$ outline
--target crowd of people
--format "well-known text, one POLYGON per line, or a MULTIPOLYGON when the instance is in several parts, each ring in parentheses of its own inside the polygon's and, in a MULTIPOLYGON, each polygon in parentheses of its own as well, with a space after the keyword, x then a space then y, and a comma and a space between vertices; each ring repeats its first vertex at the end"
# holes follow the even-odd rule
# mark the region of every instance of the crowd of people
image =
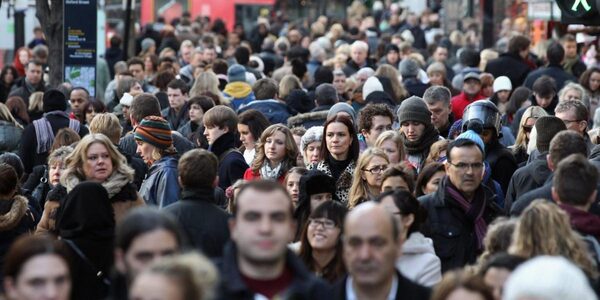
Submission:
POLYGON ((2 68, 0 79, 0 296, 11 300, 68 299, 198 300, 203 299, 428 299, 440 300, 597 299, 600 294, 600 145, 600 65, 587 53, 595 49, 593 44, 581 44, 571 33, 532 45, 523 19, 504 20, 495 48, 480 49, 477 23, 461 31, 443 32, 437 7, 417 15, 395 3, 376 1, 372 8, 355 0, 345 20, 329 19, 291 21, 279 14, 260 16, 251 31, 237 24, 230 33, 222 21, 183 16, 166 25, 163 19, 143 27, 136 37, 137 55, 123 62, 120 36, 114 35, 103 58, 99 58, 95 97, 86 88, 65 83, 49 87, 44 79, 48 52, 40 30, 28 48, 17 49, 13 63, 2 68))

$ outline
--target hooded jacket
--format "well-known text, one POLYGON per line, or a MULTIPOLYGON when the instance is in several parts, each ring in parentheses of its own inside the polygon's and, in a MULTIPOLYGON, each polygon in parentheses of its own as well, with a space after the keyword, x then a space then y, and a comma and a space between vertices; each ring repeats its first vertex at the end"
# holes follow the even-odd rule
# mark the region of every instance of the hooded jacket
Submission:
POLYGON ((23 129, 16 126, 11 122, 0 120, 0 153, 9 152, 18 152, 19 147, 22 133, 23 129))
POLYGON ((406 277, 414 282, 424 286, 431 287, 440 282, 442 278, 441 267, 441 262, 435 253, 433 242, 430 238, 425 237, 421 232, 413 232, 403 244, 402 247, 402 256, 397 259, 396 264, 397 269, 406 277))
POLYGON ((179 193, 178 172, 177 168, 178 160, 173 156, 165 156, 152 164, 148 171, 147 176, 139 190, 139 192, 147 205, 154 205, 163 208, 175 202, 179 199, 179 193))
POLYGON ((223 90, 224 96, 231 99, 231 105, 233 110, 236 111, 240 108, 255 100, 255 96, 252 90, 252 86, 245 82, 241 82, 232 82, 226 85, 225 89, 223 90))
MULTIPOLYGON (((4 262, 4 257, 15 240, 22 235, 33 231, 35 227, 35 221, 33 216, 28 207, 28 199, 22 196, 16 195, 10 200, 0 200, 0 270, 3 270, 4 262)), ((2 271, 0 271, 0 281, 2 278, 2 271)))

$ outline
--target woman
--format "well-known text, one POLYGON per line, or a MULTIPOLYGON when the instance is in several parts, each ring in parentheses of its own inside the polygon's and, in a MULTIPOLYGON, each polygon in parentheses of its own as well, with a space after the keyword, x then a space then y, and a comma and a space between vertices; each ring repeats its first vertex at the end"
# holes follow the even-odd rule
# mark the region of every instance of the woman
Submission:
POLYGON ((205 149, 208 149, 208 142, 203 134, 204 130, 204 126, 202 121, 204 113, 215 105, 212 99, 206 96, 197 96, 188 100, 187 104, 189 107, 189 121, 181 127, 178 131, 185 137, 198 147, 205 149))
POLYGON ((404 146, 401 135, 398 131, 389 130, 380 134, 375 143, 374 146, 383 150, 387 156, 390 164, 396 164, 405 160, 405 155, 406 157, 404 146))
POLYGON ((66 166, 64 162, 71 153, 74 149, 68 146, 63 146, 51 152, 51 153, 48 157, 48 161, 47 165, 37 166, 33 168, 33 172, 29 176, 27 182, 23 185, 23 189, 29 191, 31 194, 31 200, 35 201, 40 207, 45 209, 47 196, 50 190, 51 190, 60 184, 60 176, 64 171, 66 166))
POLYGON ((13 62, 13 66, 16 68, 17 72, 17 77, 15 78, 20 78, 25 76, 25 67, 31 58, 32 57, 31 50, 26 47, 22 47, 16 50, 15 52, 15 56, 13 62))
POLYGON ((516 87, 509 99, 509 103, 507 105, 506 111, 502 118, 502 123, 504 126, 511 127, 513 135, 516 136, 518 131, 517 124, 513 124, 514 117, 518 110, 522 108, 531 106, 531 102, 530 98, 531 94, 531 90, 525 87, 516 87))
POLYGON ((144 62, 144 66, 145 80, 148 82, 152 82, 157 71, 158 65, 159 59, 158 61, 158 56, 152 53, 146 53, 143 57, 144 62))
MULTIPOLYGON (((58 236, 70 253, 73 267, 73 290, 72 295, 73 299, 105 299, 108 294, 109 286, 108 275, 111 269, 113 261, 115 226, 114 210, 109 199, 109 194, 105 186, 91 180, 76 185, 68 194, 65 200, 61 201, 61 206, 57 212, 56 225, 58 236)), ((78 154, 76 149, 74 154, 78 154)))
POLYGON ((505 76, 499 76, 498 78, 494 79, 493 84, 493 94, 490 99, 498 108, 498 109, 502 115, 506 112, 506 108, 512 91, 512 84, 509 78, 505 76))
POLYGON ((402 83, 399 79, 400 78, 400 74, 397 68, 396 68, 391 65, 385 64, 379 66, 375 72, 375 76, 386 78, 390 81, 393 94, 392 97, 395 103, 400 103, 401 101, 409 96, 409 94, 402 83))
POLYGON ((412 193, 415 190, 414 169, 412 169, 408 163, 402 163, 393 165, 384 171, 382 180, 381 191, 382 193, 388 191, 399 189, 407 191, 412 193))
POLYGON ((586 90, 590 99, 589 108, 590 116, 594 116, 596 110, 600 104, 600 68, 596 67, 592 67, 585 71, 580 77, 579 82, 586 90))
POLYGON ((3 263, 6 263, 5 257, 11 244, 20 236, 32 232, 35 226, 35 221, 33 216, 28 207, 28 200, 23 196, 18 195, 19 189, 19 179, 17 173, 13 167, 4 163, 0 163, 0 254, 0 270, 3 263))
POLYGON ((396 265, 399 271, 409 279, 421 285, 431 287, 438 283, 441 279, 441 260, 436 256, 432 240, 426 237, 420 232, 421 228, 427 217, 427 212, 410 192, 402 190, 388 191, 376 199, 376 202, 381 203, 385 209, 391 213, 401 229, 399 233, 399 237, 403 242, 400 256, 397 260, 396 265))
POLYGON ((207 300, 214 299, 215 293, 215 289, 219 280, 218 271, 211 261, 197 253, 190 253, 182 255, 165 258, 152 265, 141 273, 132 283, 129 299, 136 300, 207 300))
POLYGON ((18 76, 16 68, 11 65, 5 65, 2 69, 0 73, 0 103, 4 103, 8 97, 10 91, 16 80, 18 76))
POLYGON ((290 129, 291 132, 297 147, 299 149, 297 158, 296 163, 296 165, 301 166, 305 165, 304 164, 304 160, 302 151, 300 151, 301 147, 301 142, 302 136, 306 133, 306 129, 304 127, 300 126, 298 127, 294 127, 290 129))
POLYGON ((384 171, 388 168, 389 162, 386 154, 381 149, 375 148, 369 148, 360 155, 356 166, 356 170, 353 175, 353 182, 350 190, 348 207, 351 209, 364 202, 371 200, 380 194, 384 171))
POLYGON ((169 104, 167 92, 167 87, 170 82, 176 78, 176 74, 170 71, 159 71, 155 76, 153 81, 153 85, 159 90, 154 94, 159 101, 160 106, 162 110, 169 107, 169 104))
POLYGON ((355 170, 355 166, 359 155, 359 141, 351 119, 343 115, 336 115, 326 121, 323 132, 324 138, 321 143, 321 151, 318 163, 314 163, 308 168, 319 170, 330 176, 332 176, 336 182, 336 198, 343 203, 347 205, 349 198, 349 191, 352 184, 352 177, 355 170))
POLYGON ((32 299, 42 299, 65 300, 71 299, 71 292, 72 286, 69 254, 59 241, 47 236, 23 236, 13 243, 5 258, 4 275, 4 289, 9 300, 32 299), (39 285, 32 285, 32 280, 40 281, 39 285))
POLYGON ((108 193, 111 204, 114 210, 114 218, 118 224, 130 209, 144 204, 132 182, 134 177, 134 170, 127 165, 125 158, 104 134, 88 134, 80 141, 65 161, 66 169, 60 174, 60 185, 55 187, 49 194, 40 223, 38 224, 37 233, 54 230, 53 222, 56 217, 56 213, 60 208, 60 204, 75 187, 82 182, 89 181, 100 183, 108 193))
POLYGON ((447 71, 446 67, 443 63, 439 62, 435 62, 430 64, 426 70, 428 76, 430 81, 430 86, 443 86, 449 89, 453 96, 457 95, 459 92, 454 89, 451 84, 449 79, 447 77, 447 71))
POLYGON ((436 192, 441 181, 446 174, 444 163, 434 162, 426 165, 418 176, 416 183, 416 188, 415 193, 416 197, 418 197, 436 192))
POLYGON ((447 151, 450 140, 446 139, 435 142, 431 145, 429 154, 426 160, 426 165, 434 162, 438 162, 442 163, 446 162, 447 158, 447 151))
POLYGON ((239 115, 237 128, 240 136, 239 138, 242 144, 239 150, 241 151, 247 164, 252 165, 256 155, 256 142, 260 137, 262 133, 270 124, 267 118, 260 112, 256 110, 250 109, 239 115))
POLYGON ((322 126, 314 126, 309 128, 301 138, 300 148, 302 152, 303 162, 304 160, 304 165, 309 166, 319 161, 320 157, 321 148, 323 131, 324 127, 322 126))
POLYGON ((431 300, 494 300, 493 292, 489 286, 487 286, 481 277, 475 274, 469 274, 464 271, 457 270, 448 272, 445 274, 441 282, 434 288, 431 300))
POLYGON ((287 104, 288 101, 288 97, 293 90, 302 89, 302 84, 296 76, 289 74, 283 77, 279 83, 279 87, 278 94, 279 99, 283 99, 287 104))
POLYGON ((84 112, 84 120, 80 120, 82 124, 84 124, 89 127, 89 125, 91 121, 96 114, 105 113, 106 111, 106 107, 103 102, 94 100, 89 100, 91 101, 87 101, 83 107, 82 112, 84 112))
POLYGON ((586 244, 582 239, 571 227, 568 215, 556 205, 545 200, 536 200, 529 205, 522 213, 516 227, 512 242, 508 253, 528 259, 542 255, 563 256, 570 260, 585 272, 588 277, 594 280, 598 278, 598 272, 592 260, 586 244))
POLYGON ((190 91, 190 97, 198 96, 205 92, 209 92, 219 97, 219 103, 214 103, 218 105, 220 104, 228 105, 229 101, 223 95, 219 89, 219 80, 216 74, 210 70, 206 72, 202 72, 195 81, 190 91))
POLYGON ((178 161, 177 152, 173 145, 170 125, 165 119, 155 116, 148 116, 137 126, 134 132, 134 137, 137 144, 137 152, 149 167, 146 178, 138 191, 148 205, 155 205, 161 208, 166 206, 178 200, 179 196, 179 191, 177 165, 178 161))
MULTIPOLYGON (((303 227, 306 223, 310 215, 320 204, 333 200, 335 192, 335 182, 332 177, 318 170, 309 170, 306 174, 301 176, 299 189, 298 204, 294 212, 294 217, 298 225, 296 229, 295 241, 299 241, 303 227)), ((301 245, 297 244, 295 245, 299 247, 301 245)))
MULTIPOLYGON (((26 104, 24 100, 19 96, 11 96, 6 100, 6 105, 10 112, 12 114, 16 121, 20 123, 24 127, 29 124, 31 120, 35 120, 34 118, 35 116, 28 113, 28 109, 26 104)), ((43 112, 40 116, 43 116, 43 112)))
POLYGON ((559 101, 572 100, 578 100, 583 102, 589 108, 590 103, 589 102, 589 98, 584 87, 577 83, 569 82, 558 92, 559 101))
POLYGON ((34 92, 30 95, 29 100, 29 105, 27 109, 27 114, 28 118, 25 123, 29 123, 30 120, 36 120, 42 117, 44 112, 43 111, 43 97, 44 93, 42 92, 34 92))
POLYGON ((276 180, 282 183, 289 169, 295 166, 298 153, 297 147, 291 132, 286 126, 280 124, 276 124, 268 127, 264 130, 257 145, 257 151, 256 156, 250 168, 247 169, 243 177, 244 180, 264 179, 276 180))
POLYGON ((299 194, 300 190, 300 180, 301 176, 307 174, 308 170, 302 167, 295 167, 290 169, 287 175, 284 180, 284 185, 291 197, 294 208, 297 207, 299 194))
POLYGON ((301 241, 299 256, 311 272, 332 284, 342 277, 346 274, 342 252, 342 240, 344 219, 347 212, 347 208, 338 202, 332 201, 328 201, 316 207, 314 211, 310 214, 308 221, 303 227, 300 241, 301 241))
POLYGON ((518 132, 515 143, 511 149, 516 160, 518 165, 528 161, 529 155, 527 151, 527 146, 530 140, 530 135, 531 131, 534 126, 537 119, 543 116, 548 116, 547 112, 542 108, 538 106, 531 106, 524 111, 519 127, 518 132))
POLYGON ((7 106, 0 102, 0 153, 9 152, 17 152, 19 148, 22 134, 23 130, 23 126, 17 122, 10 112, 7 106))

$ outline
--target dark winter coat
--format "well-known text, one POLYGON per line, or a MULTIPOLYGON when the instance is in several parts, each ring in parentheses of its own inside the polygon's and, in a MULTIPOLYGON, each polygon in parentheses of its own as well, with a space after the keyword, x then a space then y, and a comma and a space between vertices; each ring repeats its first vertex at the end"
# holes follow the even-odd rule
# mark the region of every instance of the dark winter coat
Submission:
POLYGON ((577 83, 577 79, 572 75, 564 70, 561 65, 548 65, 547 67, 543 67, 533 71, 527 76, 523 84, 527 88, 531 89, 535 81, 539 78, 543 76, 548 76, 554 79, 556 83, 557 90, 561 90, 567 82, 573 82, 577 83))
POLYGON ((237 180, 242 179, 245 172, 248 166, 241 152, 235 149, 234 145, 235 139, 235 135, 231 132, 227 132, 220 137, 209 147, 209 151, 213 152, 219 158, 219 167, 218 171, 219 181, 219 187, 225 190, 230 186, 234 184, 237 180))
POLYGON ((179 130, 188 120, 189 122, 189 115, 188 113, 189 109, 187 105, 184 105, 179 112, 180 113, 176 113, 175 110, 169 107, 162 110, 161 113, 163 117, 164 118, 168 121, 170 125, 172 130, 179 130))
POLYGON ((28 207, 28 201, 26 197, 16 195, 12 200, 0 200, 0 282, 2 278, 2 272, 4 264, 4 257, 15 240, 22 235, 32 232, 35 228, 35 221, 33 216, 28 207))
POLYGON ((541 155, 530 163, 516 170, 511 179, 508 188, 505 200, 505 206, 508 213, 513 203, 523 195, 530 191, 540 187, 545 183, 547 179, 552 173, 547 164, 546 158, 546 154, 541 155))
MULTIPOLYGON (((405 299, 418 300, 427 300, 430 298, 431 290, 428 288, 417 284, 413 282, 405 277, 398 271, 396 271, 396 275, 398 279, 398 283, 397 292, 394 299, 399 300, 405 299)), ((337 282, 333 287, 333 300, 347 300, 346 287, 348 276, 347 276, 337 282)))
POLYGON ((417 96, 422 98, 425 91, 429 86, 428 85, 423 83, 419 80, 416 78, 413 77, 409 78, 405 78, 402 82, 406 89, 408 91, 410 96, 417 96))
POLYGON ((16 81, 12 87, 8 97, 15 96, 20 96, 25 103, 28 108, 29 105, 29 98, 33 92, 45 92, 45 84, 42 79, 37 85, 28 87, 26 83, 26 77, 22 77, 16 81))
POLYGON ((146 204, 157 206, 163 208, 175 202, 179 199, 180 190, 178 180, 178 172, 177 167, 178 161, 176 157, 172 156, 165 156, 152 164, 148 171, 147 176, 139 190, 139 192, 146 204))
POLYGON ((249 103, 238 110, 238 115, 249 109, 253 109, 260 112, 268 119, 271 124, 287 124, 288 119, 292 114, 292 112, 288 106, 284 103, 277 100, 269 99, 271 100, 256 100, 249 103))
POLYGON ((512 152, 495 140, 486 146, 485 153, 486 151, 486 160, 490 166, 492 171, 491 178, 499 183, 505 196, 506 194, 510 180, 514 173, 518 167, 516 160, 513 155, 512 152))
POLYGON ((486 65, 485 72, 490 73, 496 78, 500 76, 507 76, 511 81, 513 87, 517 87, 522 85, 531 70, 529 64, 517 54, 507 53, 503 53, 496 59, 489 61, 486 65))

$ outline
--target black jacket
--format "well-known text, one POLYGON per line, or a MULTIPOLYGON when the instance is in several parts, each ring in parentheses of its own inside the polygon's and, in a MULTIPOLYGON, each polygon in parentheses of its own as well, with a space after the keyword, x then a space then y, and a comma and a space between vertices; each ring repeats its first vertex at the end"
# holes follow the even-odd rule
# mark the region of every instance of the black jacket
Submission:
POLYGON ((199 188, 197 189, 183 189, 181 193, 182 199, 164 208, 165 211, 173 215, 179 223, 186 234, 191 245, 206 255, 211 258, 221 257, 223 253, 223 249, 230 236, 228 225, 228 221, 229 215, 218 206, 214 198, 214 190, 211 188, 199 188))
POLYGON ((511 151, 499 143, 498 140, 495 140, 486 146, 486 155, 485 160, 489 163, 492 170, 491 178, 499 183, 504 194, 506 194, 509 184, 511 178, 518 167, 518 165, 511 151))
MULTIPOLYGON (((398 279, 398 285, 397 292, 394 299, 399 300, 403 299, 418 300, 427 300, 430 298, 431 290, 428 288, 417 284, 411 281, 405 277, 398 271, 396 271, 396 275, 398 279)), ((346 282, 348 278, 347 276, 337 282, 333 287, 333 300, 347 300, 346 289, 346 282)))
POLYGON ((219 159, 219 167, 218 171, 219 181, 219 187, 225 190, 230 186, 234 184, 237 180, 242 179, 245 172, 248 166, 242 154, 234 147, 235 137, 234 133, 230 132, 227 132, 217 139, 213 144, 209 146, 209 151, 213 152, 219 159))
POLYGON ((519 169, 514 173, 510 181, 506 195, 505 202, 505 207, 508 212, 515 201, 528 192, 542 186, 553 172, 548 167, 546 159, 546 154, 541 155, 530 163, 519 169))
POLYGON ((409 92, 410 96, 417 96, 422 98, 425 91, 429 86, 426 84, 422 83, 419 79, 412 77, 410 78, 405 78, 402 82, 408 92, 409 92))
MULTIPOLYGON (((461 268, 467 264, 474 263, 481 253, 478 249, 474 226, 473 222, 468 220, 464 212, 450 201, 454 201, 445 191, 449 180, 446 176, 440 184, 438 189, 435 193, 422 196, 418 200, 428 212, 428 217, 425 224, 425 228, 424 232, 433 240, 436 255, 440 258, 442 266, 442 272, 457 268, 461 268)), ((494 200, 495 194, 485 186, 481 186, 484 196, 487 201, 487 205, 484 211, 484 219, 488 225, 497 217, 503 214, 501 209, 494 200)))
POLYGON ((516 54, 508 53, 503 53, 496 59, 489 61, 486 65, 485 72, 490 73, 496 78, 500 76, 507 76, 511 81, 513 87, 517 87, 522 85, 530 71, 530 66, 521 57, 516 54))
POLYGON ((523 84, 527 88, 531 89, 535 81, 539 78, 545 75, 550 77, 554 79, 556 83, 557 90, 561 90, 567 82, 573 82, 577 83, 577 79, 572 75, 564 70, 561 65, 548 65, 547 67, 543 67, 533 71, 527 76, 523 84))
POLYGON ((135 171, 134 176, 133 183, 136 188, 136 190, 140 188, 145 178, 148 171, 148 166, 141 158, 133 156, 127 153, 123 150, 117 145, 116 145, 119 151, 126 159, 129 166, 135 171))
MULTIPOLYGON (((322 299, 325 300, 331 300, 331 289, 326 283, 312 275, 297 256, 289 250, 287 250, 286 257, 286 263, 288 268, 290 268, 294 276, 293 281, 286 291, 284 296, 279 299, 316 300, 322 299)), ((228 243, 225 248, 223 259, 218 265, 220 270, 221 280, 218 291, 218 295, 217 299, 253 300, 255 296, 253 291, 250 290, 244 282, 241 276, 237 260, 237 249, 234 243, 228 243)))
POLYGON ((35 228, 35 222, 34 217, 29 209, 27 197, 17 195, 13 199, 0 201, 0 282, 3 277, 4 258, 10 247, 20 236, 31 233, 35 228))

